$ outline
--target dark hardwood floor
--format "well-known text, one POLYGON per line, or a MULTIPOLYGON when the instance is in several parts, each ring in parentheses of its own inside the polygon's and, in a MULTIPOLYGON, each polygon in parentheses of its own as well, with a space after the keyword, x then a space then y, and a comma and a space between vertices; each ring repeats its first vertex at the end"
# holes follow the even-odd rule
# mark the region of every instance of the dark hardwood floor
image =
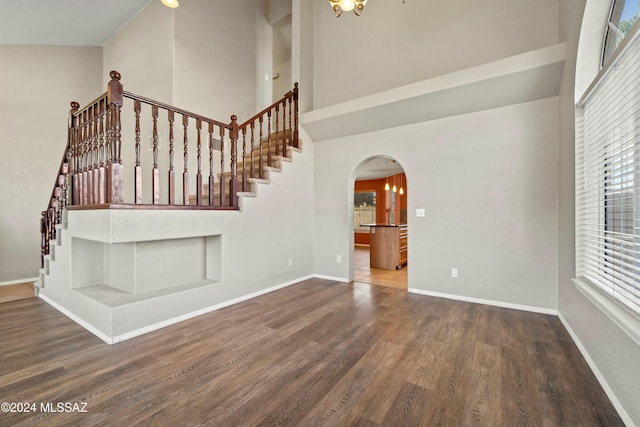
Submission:
POLYGON ((0 425, 159 425, 264 426, 279 425, 302 426, 439 426, 619 426, 623 423, 557 317, 409 294, 405 290, 365 284, 345 284, 313 279, 110 347, 37 298, 0 304, 0 402, 36 403, 34 412, 0 413, 0 425), (51 412, 59 401, 84 412, 51 412))

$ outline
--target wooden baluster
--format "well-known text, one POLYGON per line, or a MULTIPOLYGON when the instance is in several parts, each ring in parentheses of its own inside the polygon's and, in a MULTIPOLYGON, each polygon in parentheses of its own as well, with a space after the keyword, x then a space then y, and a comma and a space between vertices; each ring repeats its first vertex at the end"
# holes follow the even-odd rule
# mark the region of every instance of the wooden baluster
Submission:
POLYGON ((85 109, 82 113, 81 126, 81 167, 82 171, 81 176, 81 205, 88 205, 88 199, 87 195, 88 191, 87 174, 88 155, 87 132, 87 112, 85 109))
POLYGON ((56 185, 53 192, 54 196, 54 210, 55 224, 60 224, 62 220, 62 186, 64 182, 64 177, 61 173, 58 177, 56 185))
POLYGON ((299 135, 298 131, 299 127, 298 118, 299 114, 298 95, 298 85, 297 81, 294 85, 293 95, 294 105, 294 119, 293 140, 293 144, 295 148, 299 148, 299 135))
POLYGON ((184 138, 183 142, 184 146, 184 151, 183 156, 184 160, 183 183, 183 205, 190 205, 189 196, 189 184, 188 161, 188 116, 183 114, 183 132, 184 138))
POLYGON ((86 141, 87 145, 86 158, 86 203, 90 205, 94 203, 92 198, 93 194, 93 133, 92 110, 91 105, 85 110, 86 114, 86 141))
POLYGON ((152 135, 153 141, 153 160, 152 183, 152 190, 153 204, 160 204, 160 182, 158 162, 158 129, 157 125, 158 117, 158 106, 152 106, 153 131, 152 135))
POLYGON ((275 146, 275 154, 276 156, 285 154, 279 152, 278 134, 279 132, 279 106, 278 102, 275 106, 275 142, 274 140, 275 146))
POLYGON ((267 166, 272 166, 271 141, 271 131, 272 133, 271 125, 272 115, 271 111, 273 110, 268 110, 267 115, 267 135, 266 139, 267 143, 267 166))
POLYGON ((94 204, 98 204, 100 199, 100 184, 100 152, 99 129, 99 101, 94 104, 92 108, 93 114, 93 128, 94 150, 93 182, 93 194, 92 196, 94 204))
POLYGON ((113 132, 111 126, 111 107, 106 99, 105 102, 105 154, 106 158, 105 160, 107 168, 110 169, 110 165, 113 160, 113 145, 112 141, 113 137, 113 132))
POLYGON ((213 162, 214 140, 214 126, 212 122, 209 122, 208 132, 209 134, 209 168, 208 191, 208 205, 213 207, 214 203, 214 173, 213 169, 214 165, 213 162))
POLYGON ((62 207, 63 209, 69 206, 69 194, 68 190, 69 182, 69 165, 68 161, 69 157, 67 156, 66 160, 62 166, 63 181, 62 192, 62 202, 63 200, 62 207))
POLYGON ((225 178, 224 174, 225 170, 224 165, 224 140, 225 128, 220 125, 220 138, 221 142, 220 147, 220 165, 221 163, 220 172, 220 207, 225 206, 225 178))
POLYGON ((174 123, 174 111, 169 109, 168 113, 169 129, 169 161, 168 184, 168 202, 171 206, 175 204, 175 182, 174 159, 174 131, 173 127, 174 123))
POLYGON ((99 134, 99 156, 98 179, 98 198, 97 203, 102 204, 106 204, 106 194, 105 171, 106 159, 105 136, 105 129, 104 125, 105 115, 105 105, 106 101, 104 98, 99 101, 99 114, 98 118, 99 126, 98 130, 99 134))
POLYGON ((251 144, 251 152, 250 156, 251 164, 251 178, 255 178, 256 174, 255 173, 255 169, 256 165, 254 157, 255 145, 255 122, 253 119, 250 124, 250 132, 251 136, 250 140, 251 144))
POLYGON ((120 82, 121 75, 116 71, 110 71, 111 80, 108 85, 108 90, 107 95, 111 113, 110 126, 112 134, 112 149, 113 157, 108 169, 107 188, 108 186, 108 203, 124 203, 124 193, 123 180, 124 176, 121 158, 121 108, 123 104, 123 88, 120 82))
POLYGON ((69 146, 71 169, 71 205, 79 204, 79 194, 78 189, 79 189, 77 172, 79 171, 77 166, 78 162, 77 155, 78 157, 77 130, 77 118, 76 114, 79 108, 79 103, 74 101, 70 103, 71 107, 69 118, 69 137, 70 139, 69 146))
POLYGON ((99 129, 99 101, 92 106, 93 118, 93 123, 94 157, 92 198, 94 204, 98 204, 100 199, 100 152, 99 129))
POLYGON ((47 254, 51 253, 50 252, 50 241, 55 239, 55 211, 53 205, 55 199, 51 199, 49 206, 47 210, 47 237, 48 247, 47 254))
POLYGON ((239 185, 237 177, 237 152, 238 136, 239 130, 236 115, 232 115, 231 118, 230 128, 231 160, 231 170, 230 189, 229 206, 236 207, 238 206, 238 198, 237 193, 239 190, 239 185))
POLYGON ((138 100, 134 100, 135 129, 135 155, 134 178, 134 204, 141 204, 143 195, 142 186, 142 170, 140 158, 141 154, 140 139, 140 124, 141 102, 138 100))
POLYGON ((42 211, 40 221, 41 243, 41 252, 40 256, 41 264, 41 268, 45 267, 44 259, 46 254, 48 253, 48 247, 47 234, 46 211, 42 211))
POLYGON ((202 197, 203 189, 202 185, 201 160, 201 135, 202 123, 200 118, 196 118, 197 143, 197 163, 196 186, 196 204, 200 207, 202 204, 202 197))
POLYGON ((242 160, 242 192, 247 191, 247 175, 246 152, 246 126, 242 128, 243 149, 242 160))
POLYGON ((263 116, 262 114, 259 118, 259 157, 260 155, 259 162, 259 177, 260 179, 264 179, 264 171, 263 156, 264 158, 263 149, 263 116))
POLYGON ((291 146, 293 142, 292 139, 292 133, 291 135, 292 129, 292 107, 291 96, 289 96, 288 98, 287 96, 288 112, 288 126, 287 133, 288 141, 288 145, 291 146))
POLYGON ((282 135, 282 142, 281 142, 283 149, 283 156, 287 156, 287 149, 286 126, 286 112, 287 108, 286 101, 286 97, 282 102, 282 135))

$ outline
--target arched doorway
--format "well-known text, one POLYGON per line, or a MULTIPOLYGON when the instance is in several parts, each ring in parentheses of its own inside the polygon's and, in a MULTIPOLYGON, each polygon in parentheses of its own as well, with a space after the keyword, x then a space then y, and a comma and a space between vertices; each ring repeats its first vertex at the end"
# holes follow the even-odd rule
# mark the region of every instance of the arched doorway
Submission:
POLYGON ((350 186, 350 213, 353 217, 353 243, 352 247, 353 273, 353 281, 376 285, 407 289, 408 256, 407 237, 407 198, 409 194, 406 176, 402 167, 396 160, 388 156, 380 155, 365 159, 355 168, 350 186))

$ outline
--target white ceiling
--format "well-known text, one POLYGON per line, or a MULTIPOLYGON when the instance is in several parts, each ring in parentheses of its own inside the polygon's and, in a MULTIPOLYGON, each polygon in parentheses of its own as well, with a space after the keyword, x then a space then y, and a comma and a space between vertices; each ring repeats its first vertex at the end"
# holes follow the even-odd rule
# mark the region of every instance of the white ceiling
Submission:
POLYGON ((377 179, 386 177, 404 172, 404 170, 401 165, 391 158, 383 156, 376 156, 363 161, 356 169, 354 173, 357 180, 364 180, 377 179))
POLYGON ((102 46, 107 41, 134 16, 152 0, 0 0, 0 45, 57 45, 102 46))

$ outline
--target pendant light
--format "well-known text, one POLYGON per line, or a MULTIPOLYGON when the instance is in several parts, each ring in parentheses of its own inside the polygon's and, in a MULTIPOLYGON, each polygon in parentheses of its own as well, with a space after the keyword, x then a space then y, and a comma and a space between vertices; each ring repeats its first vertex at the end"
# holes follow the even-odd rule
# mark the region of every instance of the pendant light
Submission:
POLYGON ((395 182, 395 175, 394 173, 393 180, 393 186, 392 190, 394 193, 397 192, 397 188, 395 182))
POLYGON ((402 195, 404 194, 403 183, 402 185, 403 179, 402 172, 400 175, 401 183, 399 191, 399 194, 402 195))

